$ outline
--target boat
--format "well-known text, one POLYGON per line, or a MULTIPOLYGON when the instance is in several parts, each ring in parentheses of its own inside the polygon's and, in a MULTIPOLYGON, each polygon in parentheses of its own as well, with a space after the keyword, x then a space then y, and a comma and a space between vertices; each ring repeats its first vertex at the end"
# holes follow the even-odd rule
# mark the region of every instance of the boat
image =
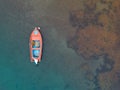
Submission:
POLYGON ((33 63, 37 64, 41 61, 42 55, 42 44, 43 44, 42 40, 42 36, 40 31, 40 27, 35 27, 30 36, 29 46, 30 48, 30 58, 31 62, 35 62, 33 63))

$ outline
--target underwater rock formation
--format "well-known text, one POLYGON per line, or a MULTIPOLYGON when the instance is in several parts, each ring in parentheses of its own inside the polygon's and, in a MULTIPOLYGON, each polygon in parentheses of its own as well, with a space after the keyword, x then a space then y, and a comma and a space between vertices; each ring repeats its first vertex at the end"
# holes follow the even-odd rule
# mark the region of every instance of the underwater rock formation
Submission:
MULTIPOLYGON (((105 63, 102 67, 101 65, 102 70, 98 70, 98 82, 102 90, 111 90, 112 86, 113 88, 114 83, 120 83, 119 81, 120 75, 119 77, 118 71, 120 71, 120 0, 98 0, 96 3, 96 0, 89 0, 88 2, 85 0, 84 3, 84 9, 71 11, 70 14, 70 21, 73 27, 75 27, 76 31, 75 36, 68 40, 68 47, 73 48, 76 52, 76 53, 84 58, 84 59, 89 60, 93 59, 94 58, 98 58, 107 54, 109 59, 109 60, 105 61, 105 63), (107 70, 102 69, 106 66, 107 70)), ((118 89, 113 89, 116 90, 118 89)), ((104 59, 106 60, 106 58, 104 59)))

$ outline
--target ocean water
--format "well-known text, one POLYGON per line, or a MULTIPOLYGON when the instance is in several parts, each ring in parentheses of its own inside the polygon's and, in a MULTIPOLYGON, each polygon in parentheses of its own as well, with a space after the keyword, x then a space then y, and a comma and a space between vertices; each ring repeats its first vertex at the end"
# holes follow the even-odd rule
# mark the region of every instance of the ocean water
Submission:
POLYGON ((88 82, 84 76, 84 71, 80 68, 81 64, 87 62, 85 61, 84 61, 82 57, 78 56, 75 52, 75 51, 70 48, 67 47, 67 41, 70 36, 74 35, 75 30, 74 29, 69 22, 69 10, 74 9, 80 8, 81 4, 79 0, 75 0, 74 4, 73 2, 72 4, 72 0, 66 0, 64 3, 64 0, 58 1, 60 0, 30 0, 32 1, 24 0, 0 0, 0 51, 1 49, 0 56, 0 90, 94 90, 89 88, 94 88, 94 84, 89 81, 88 82), (40 26, 44 44, 43 51, 43 55, 41 63, 37 66, 33 63, 30 62, 29 53, 29 36, 31 32, 35 26, 40 26))

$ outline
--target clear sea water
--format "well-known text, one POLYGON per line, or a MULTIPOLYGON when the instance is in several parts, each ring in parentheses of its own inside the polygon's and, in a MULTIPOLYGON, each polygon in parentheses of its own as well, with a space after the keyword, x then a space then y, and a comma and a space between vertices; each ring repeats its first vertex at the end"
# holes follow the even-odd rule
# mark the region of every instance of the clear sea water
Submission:
POLYGON ((86 79, 84 75, 85 72, 81 69, 80 68, 81 64, 86 62, 81 58, 81 57, 77 55, 73 49, 67 47, 67 41, 70 36, 74 35, 75 30, 71 25, 69 22, 69 11, 73 5, 73 9, 79 8, 80 4, 79 0, 75 0, 75 3, 72 3, 72 0, 66 0, 64 3, 64 0, 58 1, 60 0, 4 0, 0 0, 0 51, 1 49, 0 56, 0 90, 94 90, 89 88, 95 87, 94 86, 94 84, 86 79), (35 26, 40 26, 44 44, 43 51, 43 55, 41 63, 37 66, 33 63, 30 62, 29 53, 29 36, 31 32, 35 26))

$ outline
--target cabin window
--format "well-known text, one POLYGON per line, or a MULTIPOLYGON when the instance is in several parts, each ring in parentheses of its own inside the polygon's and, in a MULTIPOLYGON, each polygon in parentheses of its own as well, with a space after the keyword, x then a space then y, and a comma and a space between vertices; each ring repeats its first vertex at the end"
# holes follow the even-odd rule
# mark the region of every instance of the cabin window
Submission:
POLYGON ((32 51, 33 55, 34 58, 38 58, 40 53, 40 50, 34 50, 32 51))
POLYGON ((40 41, 38 40, 33 40, 32 43, 32 48, 40 48, 40 41))

